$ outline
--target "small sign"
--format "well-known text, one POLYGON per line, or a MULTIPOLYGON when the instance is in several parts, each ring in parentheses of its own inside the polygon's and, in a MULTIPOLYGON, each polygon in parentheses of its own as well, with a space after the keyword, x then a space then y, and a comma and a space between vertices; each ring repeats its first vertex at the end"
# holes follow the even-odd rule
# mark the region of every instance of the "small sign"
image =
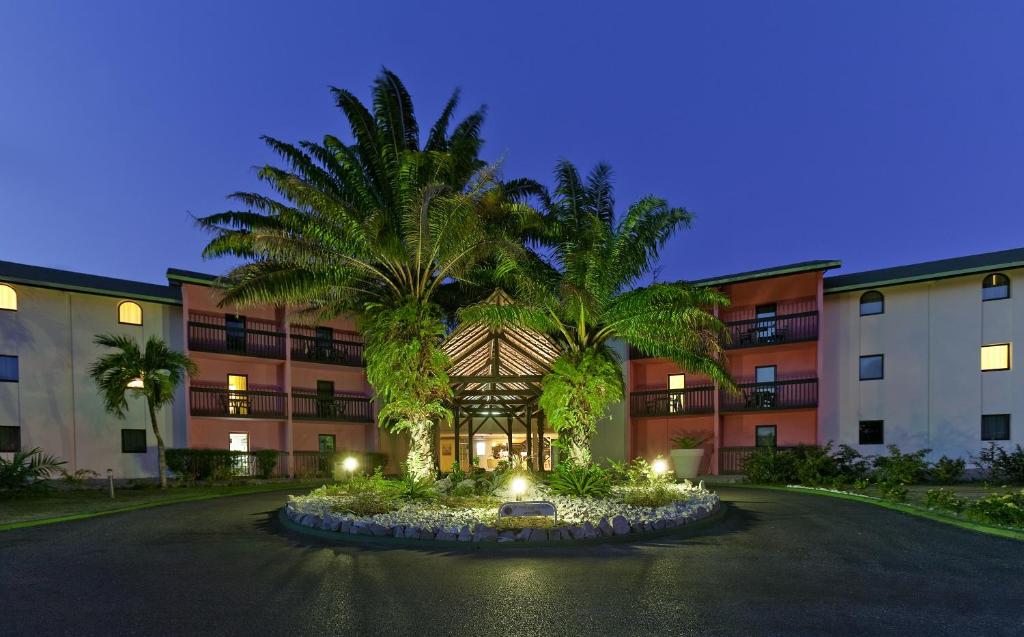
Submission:
POLYGON ((544 501, 526 501, 522 502, 508 502, 501 505, 498 513, 499 517, 526 517, 553 516, 557 521, 557 510, 555 506, 552 502, 544 501))

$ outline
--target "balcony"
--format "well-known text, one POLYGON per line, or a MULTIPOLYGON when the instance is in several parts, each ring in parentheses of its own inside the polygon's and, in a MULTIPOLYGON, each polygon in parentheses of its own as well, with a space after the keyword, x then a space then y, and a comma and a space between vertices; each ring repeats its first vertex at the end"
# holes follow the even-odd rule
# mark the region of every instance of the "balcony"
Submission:
POLYGON ((282 332, 268 330, 262 325, 257 329, 225 325, 224 320, 214 316, 190 317, 188 324, 188 342, 190 350, 198 352, 208 352, 280 359, 285 359, 285 336, 282 332))
POLYGON ((293 418, 304 420, 336 421, 345 422, 373 422, 372 400, 368 397, 337 393, 333 395, 318 393, 314 390, 294 389, 292 393, 292 408, 293 418))
POLYGON ((732 341, 725 347, 733 349, 817 340, 818 333, 818 311, 810 311, 792 314, 781 315, 770 318, 757 318, 725 322, 732 341))
POLYGON ((714 409, 714 394, 715 390, 713 386, 704 386, 675 390, 666 389, 630 392, 630 412, 633 417, 651 417, 680 416, 692 414, 712 413, 714 409))
POLYGON ((339 365, 356 366, 364 366, 363 357, 363 342, 353 340, 325 339, 321 337, 302 334, 291 334, 291 356, 293 360, 339 365))
POLYGON ((213 387, 191 386, 190 391, 190 402, 192 416, 270 419, 285 419, 287 393, 275 391, 251 390, 230 390, 225 387, 213 387))
POLYGON ((811 407, 816 407, 818 400, 817 392, 818 386, 816 378, 780 381, 768 383, 748 383, 739 385, 740 394, 736 395, 722 391, 719 408, 721 412, 734 411, 755 411, 811 407))

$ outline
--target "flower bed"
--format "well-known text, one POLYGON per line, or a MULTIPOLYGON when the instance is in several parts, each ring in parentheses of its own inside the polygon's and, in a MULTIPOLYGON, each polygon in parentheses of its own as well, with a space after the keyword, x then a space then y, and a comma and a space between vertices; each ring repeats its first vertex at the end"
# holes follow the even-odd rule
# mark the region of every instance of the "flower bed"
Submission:
POLYGON ((679 494, 677 499, 663 506, 649 507, 626 504, 630 490, 626 487, 615 487, 607 498, 573 497, 553 494, 543 486, 534 487, 527 499, 545 500, 554 504, 558 512, 558 521, 548 518, 499 518, 496 513, 503 497, 445 498, 397 502, 395 510, 369 515, 358 515, 349 511, 351 501, 348 496, 333 495, 322 490, 303 496, 292 496, 286 506, 286 516, 300 525, 342 534, 438 541, 483 542, 554 542, 586 540, 658 532, 683 526, 707 517, 719 509, 719 496, 700 485, 685 483, 666 486, 679 494))

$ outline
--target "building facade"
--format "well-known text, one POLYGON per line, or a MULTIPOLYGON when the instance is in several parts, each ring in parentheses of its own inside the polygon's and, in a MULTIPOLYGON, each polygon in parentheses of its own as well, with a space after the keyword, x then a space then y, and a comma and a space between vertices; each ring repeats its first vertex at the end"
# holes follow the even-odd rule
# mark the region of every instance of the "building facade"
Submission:
MULTIPOLYGON (((1024 270, 1024 248, 848 275, 831 275, 839 261, 813 261, 691 282, 720 289, 732 303, 713 310, 727 326, 726 365, 740 391, 728 392, 701 375, 618 344, 627 391, 624 402, 612 406, 592 442, 595 459, 667 456, 677 435, 706 437, 701 474, 734 474, 757 448, 836 442, 876 455, 892 443, 904 450, 933 449, 933 456, 970 457, 990 442, 1020 445, 1024 400, 1013 344, 1024 337, 1024 300, 1012 293, 1024 270)), ((197 361, 199 372, 159 416, 168 447, 280 451, 277 475, 305 474, 322 468, 325 456, 337 452, 382 452, 389 457, 388 471, 398 471, 406 449, 403 439, 380 431, 362 357, 362 339, 348 318, 316 324, 296 320, 287 308, 237 308, 224 305, 214 276, 171 269, 165 286, 0 262, 0 453, 38 447, 67 461, 69 473, 83 468, 127 478, 156 475, 155 445, 142 404, 133 404, 123 422, 106 413, 87 369, 103 353, 92 342, 97 333, 127 334, 142 340, 156 334, 197 361)), ((552 439, 536 403, 539 380, 553 353, 521 336, 461 332, 451 343, 456 386, 456 428, 437 432, 438 457, 443 467, 479 456, 487 466, 514 452, 550 467, 552 439)))

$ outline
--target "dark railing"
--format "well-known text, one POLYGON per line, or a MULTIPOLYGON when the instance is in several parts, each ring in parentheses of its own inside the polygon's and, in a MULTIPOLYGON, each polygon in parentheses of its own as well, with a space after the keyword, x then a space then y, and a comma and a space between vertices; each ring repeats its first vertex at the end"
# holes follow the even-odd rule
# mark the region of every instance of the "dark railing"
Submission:
POLYGON ((192 351, 223 353, 281 359, 285 358, 285 337, 283 333, 262 330, 229 328, 224 325, 194 321, 188 321, 188 337, 189 347, 192 351))
POLYGON ((677 416, 701 413, 709 413, 714 411, 714 394, 715 390, 713 386, 702 386, 676 390, 667 389, 631 392, 630 397, 630 414, 635 417, 656 416, 677 416))
POLYGON ((199 416, 284 419, 285 415, 286 394, 281 392, 253 390, 239 391, 216 387, 200 387, 192 386, 190 390, 190 399, 191 415, 199 416))
POLYGON ((719 473, 723 475, 739 475, 744 473, 744 463, 753 455, 759 453, 772 453, 778 450, 791 448, 789 447, 720 447, 718 451, 719 457, 719 473))
POLYGON ((732 340, 726 347, 731 348, 740 348, 815 340, 818 335, 818 311, 811 311, 794 314, 782 315, 770 318, 760 318, 726 322, 726 325, 732 340))
POLYGON ((748 411, 808 407, 817 406, 817 379, 801 379, 762 383, 739 384, 740 394, 736 395, 723 391, 720 397, 720 411, 748 411))
POLYGON ((372 422, 373 418, 371 399, 367 397, 339 394, 329 395, 293 390, 292 396, 293 410, 293 418, 300 419, 357 422, 372 422))
POLYGON ((344 340, 329 340, 301 334, 292 334, 291 354, 293 359, 297 360, 351 366, 363 366, 363 343, 358 341, 344 340))

